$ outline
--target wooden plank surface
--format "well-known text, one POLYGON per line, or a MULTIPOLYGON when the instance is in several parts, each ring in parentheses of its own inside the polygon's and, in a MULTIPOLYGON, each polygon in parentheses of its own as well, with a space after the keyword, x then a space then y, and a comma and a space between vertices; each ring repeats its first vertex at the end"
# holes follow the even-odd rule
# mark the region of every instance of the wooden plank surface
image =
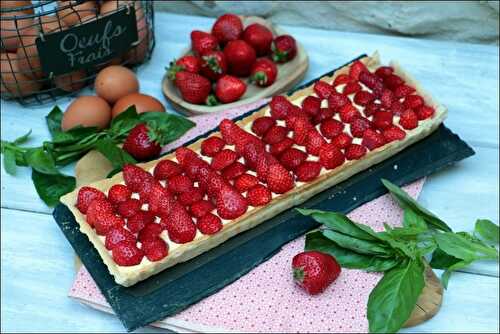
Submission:
MULTIPOLYGON (((420 199, 423 204, 444 219, 456 230, 470 230, 476 218, 491 218, 498 223, 499 209, 499 118, 498 103, 499 47, 449 42, 442 42, 284 26, 293 35, 304 45, 310 55, 310 67, 304 82, 316 77, 362 53, 380 52, 384 63, 395 58, 449 109, 449 117, 446 124, 476 149, 476 156, 429 177, 420 199)), ((2 161, 1 180, 2 298, 2 331, 122 331, 123 327, 115 318, 81 305, 66 297, 74 277, 72 249, 49 215, 51 211, 38 197, 32 185, 28 170, 21 167, 15 177, 5 174, 2 161)), ((499 332, 498 263, 482 262, 464 270, 468 272, 453 274, 444 298, 442 309, 435 318, 417 327, 404 330, 408 332, 463 331, 499 332)), ((209 29, 214 19, 161 13, 156 13, 156 46, 152 60, 138 69, 141 91, 165 101, 160 86, 164 66, 181 52, 193 27, 209 29)), ((1 139, 13 139, 31 128, 33 132, 31 144, 39 144, 49 137, 43 117, 51 110, 51 105, 23 108, 15 103, 1 100, 1 139)), ((64 109, 71 100, 66 98, 56 102, 64 109)), ((71 174, 73 166, 68 166, 65 171, 71 174)), ((87 89, 81 94, 91 94, 92 90, 87 89)), ((149 332, 161 332, 148 328, 149 332)))

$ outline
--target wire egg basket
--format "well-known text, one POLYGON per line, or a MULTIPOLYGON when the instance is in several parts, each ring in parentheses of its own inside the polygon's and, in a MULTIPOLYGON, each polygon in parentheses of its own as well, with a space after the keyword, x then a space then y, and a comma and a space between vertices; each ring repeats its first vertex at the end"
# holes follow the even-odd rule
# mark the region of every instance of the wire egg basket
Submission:
MULTIPOLYGON (((1 98, 7 100, 16 100, 23 105, 31 105, 42 104, 55 101, 58 97, 75 94, 83 88, 93 83, 96 75, 103 68, 109 65, 116 65, 120 64, 129 67, 134 67, 150 59, 155 44, 154 33, 154 10, 152 1, 122 1, 114 0, 102 1, 73 0, 69 1, 0 1, 0 26, 1 37, 0 41, 1 81, 1 98), (101 23, 109 17, 118 12, 124 13, 129 12, 130 8, 134 8, 137 31, 137 40, 132 43, 119 53, 114 52, 101 63, 94 61, 86 67, 78 66, 63 73, 47 72, 41 62, 41 49, 37 46, 37 42, 44 41, 49 35, 64 31, 80 31, 91 30, 93 24, 101 23)), ((50 61, 57 64, 60 60, 54 52, 55 58, 50 61)))

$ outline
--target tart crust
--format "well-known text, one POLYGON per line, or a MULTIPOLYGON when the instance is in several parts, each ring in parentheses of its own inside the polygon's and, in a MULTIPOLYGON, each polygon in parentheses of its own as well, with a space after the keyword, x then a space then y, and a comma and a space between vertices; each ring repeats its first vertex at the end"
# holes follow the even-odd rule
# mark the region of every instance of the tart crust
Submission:
MULTIPOLYGON (((117 284, 128 287, 178 263, 186 261, 195 257, 210 249, 219 245, 230 238, 259 224, 288 209, 304 202, 313 196, 384 160, 432 133, 445 119, 447 112, 446 108, 434 100, 431 95, 424 91, 418 82, 411 77, 395 62, 390 62, 396 74, 400 76, 409 84, 416 88, 417 93, 423 97, 426 104, 432 106, 435 110, 434 117, 420 122, 417 128, 409 131, 405 130, 406 136, 403 140, 395 141, 369 152, 361 160, 351 160, 332 170, 322 170, 322 174, 312 182, 304 183, 298 183, 296 187, 284 194, 275 196, 270 203, 263 207, 250 207, 246 213, 238 218, 224 223, 223 229, 214 235, 203 235, 199 232, 193 241, 170 248, 168 256, 158 262, 150 262, 145 256, 140 264, 128 267, 117 265, 113 260, 110 253, 105 247, 101 239, 86 221, 85 217, 75 206, 79 188, 61 198, 61 202, 67 206, 73 214, 80 227, 80 231, 86 235, 97 250, 117 284)), ((111 178, 96 182, 89 185, 106 193, 111 186, 118 183, 123 183, 122 173, 118 173, 111 178)), ((267 112, 269 108, 267 105, 245 118, 236 122, 242 128, 267 112)), ((313 94, 313 83, 295 92, 287 97, 292 101, 313 94)), ((379 56, 376 52, 371 58, 367 56, 360 59, 369 69, 373 70, 380 66, 379 56)), ((164 156, 160 159, 138 165, 146 170, 151 170, 161 159, 175 159, 176 154, 172 153, 164 156)), ((325 76, 318 79, 331 83, 338 74, 348 73, 349 63, 336 71, 330 76, 325 76)), ((201 144, 205 138, 201 138, 187 147, 199 153, 201 144)), ((210 135, 222 136, 218 131, 210 135)))

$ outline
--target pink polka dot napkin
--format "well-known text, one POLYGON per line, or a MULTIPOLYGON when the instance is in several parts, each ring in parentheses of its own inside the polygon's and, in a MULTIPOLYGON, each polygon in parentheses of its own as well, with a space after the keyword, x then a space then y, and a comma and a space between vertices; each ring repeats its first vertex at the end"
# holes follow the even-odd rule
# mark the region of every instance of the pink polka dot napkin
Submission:
MULTIPOLYGON (((380 274, 344 269, 338 279, 322 294, 315 296, 310 296, 294 285, 292 278, 291 263, 292 257, 303 250, 305 237, 301 237, 284 246, 276 255, 247 274, 218 292, 189 307, 176 315, 154 323, 151 325, 181 332, 298 332, 367 332, 366 305, 369 294, 380 278, 380 274)), ((377 230, 382 230, 384 222, 393 225, 401 225, 402 212, 387 194, 353 210, 348 216, 354 221, 366 224, 377 230)), ((113 312, 86 269, 82 267, 77 274, 75 281, 69 292, 69 296, 100 310, 107 312, 113 312)), ((164 148, 167 151, 217 126, 222 118, 233 118, 257 107, 266 101, 260 101, 253 104, 213 115, 191 117, 198 125, 180 139, 164 148)), ((404 188, 415 199, 422 189, 424 178, 404 188)))

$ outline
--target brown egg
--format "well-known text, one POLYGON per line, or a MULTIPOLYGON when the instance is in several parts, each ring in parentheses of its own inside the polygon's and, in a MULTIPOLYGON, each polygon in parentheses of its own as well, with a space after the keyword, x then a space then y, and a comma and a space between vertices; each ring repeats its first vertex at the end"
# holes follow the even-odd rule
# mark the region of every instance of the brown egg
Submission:
POLYGON ((137 30, 138 34, 138 38, 139 44, 129 51, 126 54, 125 58, 127 62, 131 64, 135 64, 143 62, 148 54, 151 35, 150 37, 151 32, 147 23, 146 19, 146 15, 140 3, 136 2, 135 6, 136 10, 137 30))
MULTIPOLYGON (((35 78, 42 78, 44 75, 41 68, 41 64, 35 41, 38 36, 39 36, 38 27, 29 27, 21 38, 21 42, 17 51, 19 67, 26 75, 35 78)), ((64 22, 55 16, 42 16, 41 21, 40 30, 46 34, 63 30, 67 28, 64 22)))
POLYGON ((56 87, 65 91, 68 92, 76 91, 84 87, 86 82, 86 73, 84 69, 56 76, 54 79, 54 83, 56 87))
POLYGON ((78 5, 77 5, 75 0, 68 1, 58 1, 58 10, 59 8, 58 16, 64 21, 67 26, 71 26, 82 23, 87 22, 95 18, 97 14, 97 9, 95 1, 86 1, 78 5))
POLYGON ((19 71, 17 56, 15 53, 0 53, 0 58, 1 86, 0 90, 2 94, 7 93, 6 95, 9 95, 14 97, 25 96, 38 92, 41 88, 41 83, 28 77, 19 71))
POLYGON ((105 99, 111 104, 115 103, 116 101, 125 96, 139 91, 139 83, 134 72, 123 66, 113 65, 107 67, 100 71, 96 77, 94 87, 97 95, 105 99))
MULTIPOLYGON (((5 13, 0 16, 0 36, 2 43, 2 45, 6 50, 15 52, 17 48, 20 43, 20 39, 27 29, 34 25, 34 22, 32 18, 24 18, 22 19, 16 18, 10 13, 5 13)), ((14 12, 18 15, 26 15, 25 13, 21 12, 14 12)))
POLYGON ((111 109, 108 103, 103 99, 97 96, 82 96, 75 99, 67 108, 62 118, 61 127, 64 132, 79 125, 90 127, 91 125, 102 129, 107 127, 111 119, 111 109))
POLYGON ((112 116, 113 118, 125 110, 132 105, 135 105, 138 113, 153 111, 165 112, 165 108, 161 102, 155 98, 149 95, 138 93, 133 93, 123 97, 116 102, 113 107, 112 112, 112 116))

